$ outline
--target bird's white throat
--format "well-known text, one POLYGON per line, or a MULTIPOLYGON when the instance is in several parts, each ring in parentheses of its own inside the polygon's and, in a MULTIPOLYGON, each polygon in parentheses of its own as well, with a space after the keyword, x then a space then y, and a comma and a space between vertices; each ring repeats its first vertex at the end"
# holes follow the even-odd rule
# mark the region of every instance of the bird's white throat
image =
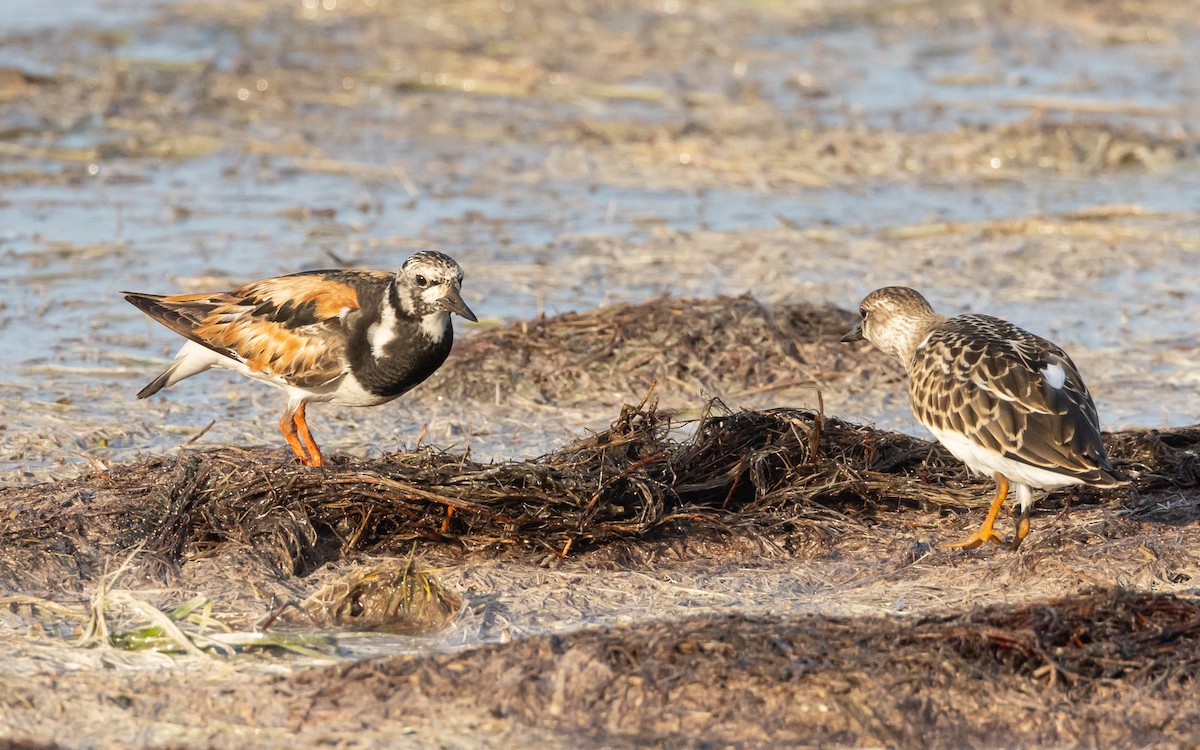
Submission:
POLYGON ((444 311, 440 311, 423 316, 420 327, 423 335, 434 343, 441 343, 446 333, 450 326, 449 313, 444 311))

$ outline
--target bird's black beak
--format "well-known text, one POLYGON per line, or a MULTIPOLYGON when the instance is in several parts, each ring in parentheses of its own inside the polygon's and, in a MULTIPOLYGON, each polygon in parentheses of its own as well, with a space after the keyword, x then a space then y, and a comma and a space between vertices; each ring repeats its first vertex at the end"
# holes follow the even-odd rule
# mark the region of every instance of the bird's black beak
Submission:
POLYGON ((850 342, 860 341, 864 339, 862 328, 862 322, 860 319, 851 330, 841 337, 840 341, 845 343, 850 342))
POLYGON ((476 316, 465 303, 460 294, 459 289, 455 286, 451 285, 445 295, 441 298, 440 303, 447 311, 457 314, 473 323, 479 321, 476 316))

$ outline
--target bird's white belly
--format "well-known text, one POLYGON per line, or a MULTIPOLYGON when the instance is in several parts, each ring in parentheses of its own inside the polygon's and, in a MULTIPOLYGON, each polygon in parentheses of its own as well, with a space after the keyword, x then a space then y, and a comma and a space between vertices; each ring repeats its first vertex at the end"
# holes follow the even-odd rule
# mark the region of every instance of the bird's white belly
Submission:
POLYGON ((190 341, 181 348, 178 356, 185 359, 185 367, 180 370, 181 379, 213 367, 229 369, 247 377, 276 387, 286 392, 291 403, 296 404, 302 401, 319 402, 331 402, 339 405, 354 406, 375 406, 392 400, 396 397, 383 397, 366 391, 350 372, 325 384, 309 388, 292 385, 281 378, 254 370, 242 362, 190 341))
POLYGON ((966 437, 956 432, 938 429, 926 425, 935 438, 951 453, 973 471, 980 474, 992 475, 998 472, 1002 474, 1011 482, 1046 489, 1085 483, 1081 479, 1047 470, 1005 457, 983 447, 966 437))
POLYGON ((337 380, 329 391, 313 397, 312 400, 327 401, 340 405, 361 407, 378 405, 394 400, 397 396, 382 396, 368 392, 362 386, 353 373, 348 372, 337 380))

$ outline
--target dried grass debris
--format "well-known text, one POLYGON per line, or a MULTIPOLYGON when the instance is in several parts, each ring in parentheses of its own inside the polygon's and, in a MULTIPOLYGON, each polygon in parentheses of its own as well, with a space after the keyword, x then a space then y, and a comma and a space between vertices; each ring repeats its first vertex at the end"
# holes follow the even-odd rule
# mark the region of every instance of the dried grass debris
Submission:
MULTIPOLYGON (((186 559, 250 549, 284 575, 302 575, 353 550, 385 555, 407 553, 414 542, 535 557, 562 556, 581 549, 667 537, 673 534, 829 536, 830 510, 868 521, 880 507, 973 508, 987 502, 987 481, 968 478, 961 464, 939 446, 905 435, 847 422, 804 409, 728 412, 716 404, 695 424, 692 436, 682 439, 669 414, 644 404, 625 408, 609 429, 536 459, 482 464, 462 456, 428 449, 370 460, 335 457, 333 466, 317 471, 285 462, 277 451, 219 450, 183 453, 178 459, 157 459, 58 486, 16 489, 5 492, 14 518, 0 533, 4 577, 22 579, 33 559, 51 560, 63 550, 92 565, 143 542, 148 558, 169 570, 186 559)), ((1134 479, 1118 496, 1135 508, 1151 509, 1155 491, 1196 487, 1200 429, 1180 429, 1108 435, 1110 454, 1119 469, 1134 479)), ((1194 521, 1198 510, 1179 507, 1171 523, 1194 521)), ((1081 488, 1074 497, 1091 503, 1102 494, 1081 488)))
POLYGON ((1200 600, 1100 588, 1074 596, 1017 605, 1005 604, 925 618, 706 615, 664 626, 655 621, 535 637, 454 654, 376 659, 298 674, 293 683, 316 719, 332 715, 340 704, 354 703, 362 717, 384 714, 415 693, 432 705, 454 705, 461 700, 523 725, 564 732, 600 747, 636 739, 638 744, 658 744, 687 734, 715 743, 937 747, 1004 746, 1119 744, 1130 737, 1197 736, 1200 716, 1194 709, 1179 710, 1179 701, 1190 702, 1200 670, 1200 600), (1062 721, 1065 710, 1079 721, 1062 721))
POLYGON ((816 382, 828 371, 858 370, 862 365, 849 363, 857 354, 837 341, 853 325, 856 315, 835 307, 800 304, 768 306, 746 295, 703 299, 666 296, 641 304, 618 304, 584 312, 519 322, 471 337, 456 346, 454 354, 423 388, 455 400, 526 399, 539 404, 566 405, 605 394, 641 394, 651 382, 676 385, 694 401, 703 394, 733 395, 816 382))
POLYGON ((430 634, 447 626, 463 608, 462 596, 443 585, 432 571, 418 563, 411 554, 407 559, 383 559, 352 568, 348 573, 325 585, 294 607, 289 606, 271 618, 327 629, 382 632, 407 635, 430 634))

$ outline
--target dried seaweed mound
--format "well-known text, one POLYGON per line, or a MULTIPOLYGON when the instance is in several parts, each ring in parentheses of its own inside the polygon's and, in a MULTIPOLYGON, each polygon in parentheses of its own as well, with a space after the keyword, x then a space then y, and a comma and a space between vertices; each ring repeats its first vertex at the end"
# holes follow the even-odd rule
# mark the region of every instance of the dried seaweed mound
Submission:
POLYGON ((648 382, 683 384, 693 393, 727 394, 784 387, 819 379, 829 372, 859 371, 865 366, 860 355, 838 343, 838 339, 853 323, 855 315, 837 308, 799 304, 768 307, 748 296, 695 299, 664 296, 648 303, 618 305, 518 323, 471 337, 457 346, 454 355, 422 389, 457 399, 489 400, 504 397, 565 405, 601 394, 642 392, 648 382))
MULTIPOLYGON (((963 467, 939 446, 905 435, 849 423, 808 410, 712 411, 699 421, 691 438, 679 440, 669 415, 645 405, 625 408, 609 429, 534 460, 481 464, 431 448, 370 461, 337 457, 333 466, 315 470, 285 462, 279 452, 220 450, 182 454, 178 459, 158 459, 75 482, 57 492, 31 487, 7 493, 11 522, 0 534, 7 562, 24 555, 69 556, 77 566, 102 568, 105 560, 139 544, 166 565, 231 547, 256 550, 282 571, 301 573, 354 549, 386 554, 407 553, 412 541, 451 543, 466 549, 502 549, 538 555, 558 554, 624 540, 641 540, 671 532, 789 533, 821 530, 831 511, 869 517, 879 505, 970 508, 986 502, 986 480, 968 480, 963 467)), ((1157 489, 1196 487, 1200 428, 1108 435, 1112 460, 1135 480, 1122 494, 1126 500, 1157 489)))
POLYGON ((796 527, 815 506, 866 503, 883 496, 964 504, 972 502, 971 491, 938 486, 945 477, 962 471, 937 448, 920 440, 795 409, 711 414, 700 420, 692 439, 676 440, 670 417, 655 407, 626 407, 609 429, 534 460, 484 464, 429 449, 367 461, 338 457, 334 466, 316 471, 285 461, 279 452, 222 449, 157 459, 74 482, 58 495, 36 487, 7 492, 14 523, 0 532, 0 545, 53 556, 65 552, 81 566, 102 569, 105 559, 139 544, 166 565, 233 546, 264 553, 283 571, 302 572, 353 549, 404 554, 412 540, 451 542, 472 549, 492 547, 562 555, 578 547, 644 537, 675 528, 796 527))
POLYGON ((964 629, 944 633, 959 654, 992 663, 996 667, 1079 687, 1093 680, 1129 680, 1144 684, 1165 680, 1194 680, 1200 673, 1200 602, 1168 595, 1100 591, 1096 593, 1013 609, 999 607, 970 617, 964 629))
POLYGON ((1200 486, 1200 427, 1190 426, 1169 429, 1113 433, 1105 436, 1106 450, 1115 464, 1126 473, 1136 478, 1136 485, 1142 491, 1172 487, 1183 488, 1200 486))
POLYGON ((882 496, 962 505, 971 502, 972 492, 938 486, 937 476, 958 476, 962 469, 933 445, 898 433, 883 432, 795 409, 711 415, 700 421, 694 438, 681 442, 671 438, 671 418, 655 410, 626 407, 610 429, 535 460, 484 465, 430 450, 400 454, 372 462, 343 461, 334 470, 314 472, 255 453, 216 451, 183 456, 160 487, 150 491, 146 509, 159 519, 149 545, 171 559, 231 541, 271 552, 281 564, 298 571, 350 549, 396 552, 411 540, 454 541, 466 547, 501 546, 562 554, 581 546, 642 537, 680 525, 726 530, 741 524, 766 526, 803 521, 805 507, 870 503, 882 496))

